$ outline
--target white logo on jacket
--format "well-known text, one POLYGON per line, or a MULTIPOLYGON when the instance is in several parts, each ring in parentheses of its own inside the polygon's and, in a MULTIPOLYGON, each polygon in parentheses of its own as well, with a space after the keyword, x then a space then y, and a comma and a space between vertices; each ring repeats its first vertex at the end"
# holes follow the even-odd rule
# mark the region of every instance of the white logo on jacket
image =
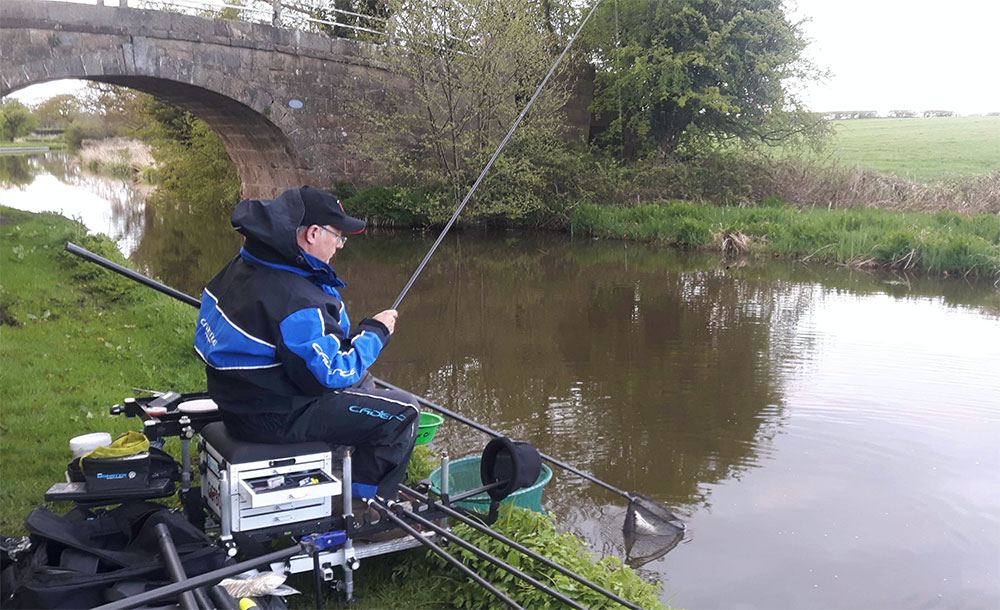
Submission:
POLYGON ((333 363, 331 358, 323 350, 317 341, 311 344, 314 351, 319 355, 328 371, 332 374, 336 374, 342 377, 349 377, 355 373, 355 369, 346 370, 333 368, 333 363))
POLYGON ((312 345, 313 350, 318 354, 323 361, 325 366, 329 369, 332 365, 332 362, 329 356, 323 351, 321 347, 318 343, 314 342, 312 345))
POLYGON ((201 318, 198 323, 203 327, 206 340, 214 346, 217 346, 217 340, 213 331, 211 327, 205 318, 201 318))

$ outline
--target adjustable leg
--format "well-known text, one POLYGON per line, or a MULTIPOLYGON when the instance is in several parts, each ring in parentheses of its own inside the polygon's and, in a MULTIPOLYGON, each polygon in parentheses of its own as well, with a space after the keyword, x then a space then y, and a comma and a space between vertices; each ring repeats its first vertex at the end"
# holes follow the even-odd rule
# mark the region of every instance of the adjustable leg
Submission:
MULTIPOLYGON (((345 517, 345 530, 350 534, 355 527, 354 523, 352 489, 352 472, 351 449, 345 449, 343 460, 343 513, 345 517)), ((357 561, 354 557, 352 540, 349 536, 344 545, 344 561, 343 565, 344 575, 344 582, 346 601, 351 602, 353 598, 353 568, 357 566, 357 561)))
POLYGON ((219 477, 220 493, 220 508, 221 532, 220 539, 223 543, 228 555, 232 557, 236 555, 237 551, 232 534, 232 508, 231 487, 227 471, 220 463, 219 477))

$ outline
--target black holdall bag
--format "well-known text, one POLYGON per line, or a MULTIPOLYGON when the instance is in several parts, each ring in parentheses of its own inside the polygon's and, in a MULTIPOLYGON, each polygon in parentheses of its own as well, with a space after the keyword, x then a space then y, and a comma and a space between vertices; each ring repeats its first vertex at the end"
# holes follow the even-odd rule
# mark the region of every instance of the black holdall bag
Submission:
POLYGON ((169 584, 172 580, 161 558, 159 546, 153 529, 159 522, 167 526, 186 575, 192 577, 223 567, 227 562, 226 552, 215 545, 180 514, 156 503, 139 502, 96 513, 79 507, 60 517, 41 505, 30 511, 25 523, 35 547, 1 574, 3 597, 0 604, 3 608, 53 608, 64 609, 91 608, 146 590, 169 584))

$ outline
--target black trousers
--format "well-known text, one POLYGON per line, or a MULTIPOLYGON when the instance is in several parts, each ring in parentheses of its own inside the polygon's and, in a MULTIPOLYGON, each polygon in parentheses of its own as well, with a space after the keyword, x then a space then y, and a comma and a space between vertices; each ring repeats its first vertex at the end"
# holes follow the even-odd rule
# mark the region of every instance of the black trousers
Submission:
POLYGON ((355 447, 352 457, 352 473, 356 494, 371 495, 362 491, 377 488, 378 495, 386 499, 395 499, 413 449, 418 425, 419 409, 413 396, 406 392, 377 388, 371 383, 364 383, 317 398, 288 416, 265 415, 257 416, 240 415, 224 417, 227 428, 234 436, 251 441, 268 443, 288 442, 324 441, 332 445, 350 445, 355 447))

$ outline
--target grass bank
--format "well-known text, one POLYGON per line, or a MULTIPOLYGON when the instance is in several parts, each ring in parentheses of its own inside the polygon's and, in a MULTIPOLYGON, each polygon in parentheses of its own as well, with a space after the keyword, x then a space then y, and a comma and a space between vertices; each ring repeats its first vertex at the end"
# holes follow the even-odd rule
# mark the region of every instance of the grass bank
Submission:
POLYGON ((93 431, 121 432, 136 422, 108 415, 107 406, 137 392, 132 387, 194 391, 204 386, 204 370, 192 356, 190 344, 192 313, 189 307, 142 287, 62 251, 66 241, 72 241, 121 262, 122 258, 109 240, 87 236, 81 225, 54 214, 33 214, 0 207, 0 361, 0 388, 3 398, 0 425, 0 467, 4 483, 0 489, 0 532, 21 532, 24 517, 52 483, 62 479, 69 453, 67 441, 75 435, 93 431))
MULTIPOLYGON (((0 206, 0 397, 3 405, 0 415, 0 534, 24 534, 23 519, 53 482, 63 480, 71 437, 96 430, 116 433, 139 426, 137 420, 108 416, 107 407, 142 388, 194 391, 204 389, 204 369, 190 347, 194 316, 191 307, 66 253, 62 247, 70 240, 113 260, 125 262, 111 241, 101 236, 87 236, 82 225, 54 214, 33 214, 0 206)), ((360 601, 351 608, 478 608, 498 606, 454 569, 438 564, 420 549, 390 557, 366 560, 355 578, 360 601)), ((658 585, 648 583, 614 558, 594 561, 579 538, 558 530, 549 518, 518 509, 509 513, 500 524, 500 530, 646 608, 661 608, 658 585)), ((591 598, 557 574, 535 573, 536 578, 554 584, 589 607, 602 607, 603 599, 591 598)), ((501 581, 525 607, 547 607, 535 590, 517 586, 509 579, 501 581)), ((422 449, 410 466, 426 476, 428 456, 422 449)), ((293 584, 305 592, 312 591, 312 574, 299 574, 293 584)), ((470 558, 472 568, 493 576, 497 570, 470 558)), ((304 597, 295 600, 295 607, 306 607, 311 602, 304 597)), ((60 503, 49 507, 62 513, 70 506, 60 503)), ((168 450, 178 456, 178 445, 168 444, 168 450)), ((341 607, 328 597, 328 607, 341 607)))
POLYGON ((716 249, 729 255, 754 254, 779 255, 865 267, 882 266, 906 270, 917 269, 940 273, 992 277, 1000 276, 1000 216, 986 214, 966 216, 945 209, 934 213, 896 211, 873 208, 799 209, 774 198, 765 198, 764 204, 752 207, 700 205, 679 201, 645 204, 629 207, 583 204, 576 208, 570 221, 573 232, 603 237, 634 239, 671 244, 682 247, 716 249))

